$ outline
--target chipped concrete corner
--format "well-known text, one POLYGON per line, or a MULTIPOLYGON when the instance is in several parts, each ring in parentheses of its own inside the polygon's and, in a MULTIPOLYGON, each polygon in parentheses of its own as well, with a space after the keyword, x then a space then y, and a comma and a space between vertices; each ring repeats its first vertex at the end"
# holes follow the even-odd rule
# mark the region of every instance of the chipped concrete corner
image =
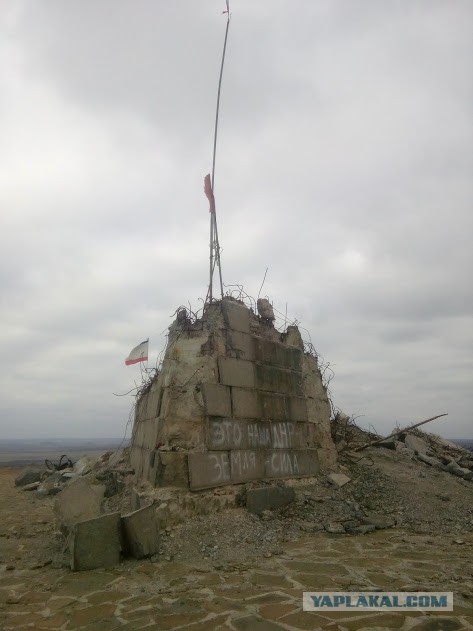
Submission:
POLYGON ((192 323, 181 310, 170 328, 168 342, 161 370, 137 401, 131 447, 131 464, 138 480, 147 481, 154 487, 183 487, 193 491, 260 480, 298 478, 315 475, 335 464, 337 452, 330 434, 330 405, 315 356, 305 352, 298 328, 291 325, 282 335, 274 326, 271 317, 258 316, 241 302, 230 298, 207 304, 202 318, 192 323))

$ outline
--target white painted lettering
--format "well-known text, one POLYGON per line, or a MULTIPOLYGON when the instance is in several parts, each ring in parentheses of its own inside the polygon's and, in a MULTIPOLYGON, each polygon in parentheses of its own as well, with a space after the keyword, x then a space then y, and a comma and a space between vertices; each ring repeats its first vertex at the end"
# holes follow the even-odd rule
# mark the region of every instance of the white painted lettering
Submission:
POLYGON ((211 437, 212 446, 220 446, 224 444, 225 438, 224 432, 220 422, 212 422, 211 425, 212 439, 211 437))
POLYGON ((218 483, 224 481, 230 480, 229 469, 228 453, 224 452, 220 454, 208 454, 208 458, 213 465, 215 470, 215 474, 212 483, 218 483))
POLYGON ((258 434, 257 427, 258 427, 256 423, 248 423, 247 430, 248 441, 248 445, 251 447, 257 447, 258 445, 258 434))

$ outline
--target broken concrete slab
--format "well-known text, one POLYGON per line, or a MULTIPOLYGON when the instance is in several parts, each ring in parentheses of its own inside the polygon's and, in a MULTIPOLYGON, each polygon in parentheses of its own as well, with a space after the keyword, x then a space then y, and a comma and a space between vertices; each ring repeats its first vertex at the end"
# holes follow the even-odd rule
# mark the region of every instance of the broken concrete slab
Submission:
POLYGON ((407 433, 404 438, 404 443, 406 447, 419 454, 426 455, 428 450, 429 450, 429 446, 427 442, 415 435, 407 433))
POLYGON ((264 298, 257 298, 257 309, 260 316, 264 319, 274 321, 275 317, 273 308, 271 304, 268 299, 264 298))
POLYGON ((22 491, 31 491, 35 490, 40 486, 40 482, 38 481, 27 484, 21 486, 21 488, 22 491))
POLYGON ((151 505, 122 516, 121 521, 124 538, 125 550, 133 557, 139 559, 151 556, 157 552, 159 548, 159 536, 156 518, 155 507, 151 505))
POLYGON ((70 563, 72 571, 80 571, 111 567, 119 563, 120 559, 120 513, 116 512, 85 520, 75 523, 69 537, 70 563))
POLYGON ((425 454, 418 453, 416 457, 419 460, 434 467, 443 468, 443 464, 442 463, 439 459, 432 457, 424 455, 425 454))
POLYGON ((101 506, 105 491, 105 486, 92 484, 87 480, 82 477, 71 482, 58 496, 55 501, 54 507, 54 511, 61 523, 66 528, 70 528, 77 522, 93 518, 99 516, 101 511, 101 506))
POLYGON ((444 470, 445 470, 459 477, 470 480, 473 478, 473 472, 470 470, 459 466, 455 461, 451 461, 448 465, 444 466, 444 470))
POLYGON ((363 524, 354 528, 350 531, 354 534, 367 534, 376 530, 376 526, 373 524, 363 524))
POLYGON ((117 482, 117 474, 109 470, 105 470, 96 474, 95 477, 101 484, 105 486, 104 497, 111 497, 115 495, 119 492, 119 486, 117 482))
POLYGON ((363 525, 372 525, 378 530, 391 528, 396 525, 396 518, 390 515, 385 515, 369 514, 361 520, 363 525))
POLYGON ((223 299, 221 305, 222 311, 225 323, 228 328, 245 333, 250 333, 250 310, 243 305, 231 300, 223 299))
POLYGON ((40 496, 56 495, 62 491, 65 485, 69 480, 68 478, 64 477, 64 473, 61 471, 56 471, 52 473, 41 482, 36 490, 36 494, 40 496))
POLYGON ((386 440, 376 444, 372 446, 378 448, 384 448, 392 450, 396 450, 398 441, 397 441, 393 439, 388 439, 386 440))
POLYGON ((341 523, 337 522, 332 522, 325 524, 324 529, 325 527, 325 531, 331 534, 345 534, 346 532, 345 528, 344 527, 341 523))
POLYGON ((144 502, 145 501, 143 495, 139 493, 136 488, 133 487, 131 491, 131 495, 130 500, 132 512, 136 511, 141 508, 142 508, 142 502, 144 502))
POLYGON ((290 487, 270 486, 253 489, 248 489, 246 497, 246 506, 248 511, 256 514, 260 514, 265 510, 272 510, 280 507, 285 506, 294 501, 295 497, 295 493, 294 489, 290 487))
POLYGON ((334 485, 335 487, 340 488, 351 481, 349 477, 342 473, 332 473, 327 476, 327 477, 330 483, 334 485))
POLYGON ((88 457, 89 456, 84 456, 77 461, 73 466, 73 471, 78 475, 85 475, 91 471, 94 464, 95 464, 96 460, 88 457))
POLYGON ((36 468, 30 467, 21 471, 14 481, 15 486, 20 487, 41 481, 42 477, 44 477, 45 472, 45 468, 36 468))

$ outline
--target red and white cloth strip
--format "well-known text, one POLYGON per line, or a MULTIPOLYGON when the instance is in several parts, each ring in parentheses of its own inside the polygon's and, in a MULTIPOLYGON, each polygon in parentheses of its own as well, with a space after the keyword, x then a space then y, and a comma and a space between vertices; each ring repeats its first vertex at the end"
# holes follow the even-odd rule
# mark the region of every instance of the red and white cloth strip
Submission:
POLYGON ((148 353, 149 339, 142 342, 134 348, 132 350, 129 355, 125 361, 125 365, 131 365, 143 361, 148 361, 148 353))

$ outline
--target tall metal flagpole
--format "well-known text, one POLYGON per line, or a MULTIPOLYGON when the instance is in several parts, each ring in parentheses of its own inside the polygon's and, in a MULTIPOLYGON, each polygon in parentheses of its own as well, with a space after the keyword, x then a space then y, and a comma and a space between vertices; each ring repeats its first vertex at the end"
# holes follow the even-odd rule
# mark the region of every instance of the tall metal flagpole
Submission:
POLYGON ((229 0, 226 0, 226 10, 227 18, 225 36, 219 78, 216 111, 214 134, 212 168, 212 174, 206 176, 204 189, 210 203, 210 255, 209 286, 206 301, 211 302, 213 298, 213 277, 215 266, 218 266, 221 296, 223 299, 223 284, 220 257, 220 250, 216 214, 216 209, 214 193, 215 179, 215 171, 217 140, 219 113, 221 88, 228 36, 230 21, 230 17, 229 0))

